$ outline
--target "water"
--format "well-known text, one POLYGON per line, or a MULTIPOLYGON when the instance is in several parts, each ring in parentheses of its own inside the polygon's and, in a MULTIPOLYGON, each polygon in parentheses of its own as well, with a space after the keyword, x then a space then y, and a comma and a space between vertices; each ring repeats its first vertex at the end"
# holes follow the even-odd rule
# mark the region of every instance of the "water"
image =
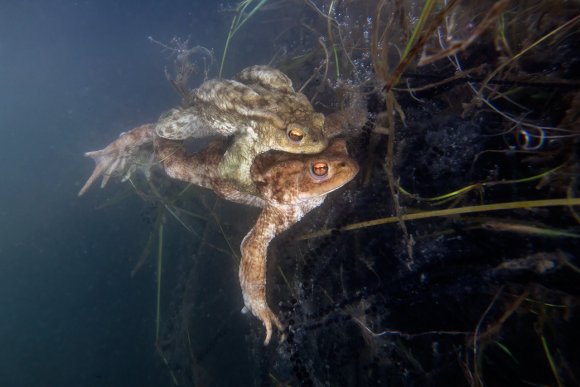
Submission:
POLYGON ((158 2, 78 1, 3 1, 0 6, 0 122, 3 152, 0 161, 1 188, 0 193, 0 341, 0 386, 126 386, 163 385, 168 379, 155 353, 154 322, 155 277, 151 271, 131 279, 130 273, 147 235, 134 228, 143 204, 133 199, 103 210, 94 210, 111 192, 95 190, 81 200, 77 196, 77 191, 92 169, 92 162, 82 156, 84 152, 104 146, 122 131, 142 122, 155 120, 161 111, 179 102, 162 75, 168 57, 146 39, 150 35, 167 42, 174 36, 204 35, 204 44, 212 45, 223 37, 223 27, 215 11, 189 1, 158 2), (203 15, 203 23, 193 16, 203 15))
MULTIPOLYGON (((296 88, 303 87, 317 111, 327 113, 359 103, 368 110, 366 125, 350 128, 349 151, 361 167, 360 175, 268 248, 268 303, 286 325, 285 341, 262 346, 264 331, 258 319, 239 313, 243 304, 237 276, 240 243, 260 211, 219 200, 211 192, 191 189, 174 203, 202 217, 182 217, 189 231, 156 201, 135 196, 130 184, 113 179, 104 190, 93 186, 82 199, 76 196, 94 166, 82 153, 104 147, 122 132, 154 120, 181 101, 165 79, 164 69, 173 70, 175 53, 148 39, 169 44, 174 36, 215 51, 209 77, 215 77, 236 4, 196 1, 1 1, 0 5, 0 386, 346 385, 477 385, 477 377, 490 386, 529 384, 572 385, 579 379, 578 295, 578 226, 572 212, 564 206, 466 214, 406 222, 407 237, 397 222, 350 231, 335 229, 330 236, 297 241, 311 232, 394 215, 394 206, 385 165, 389 122, 385 109, 383 71, 392 71, 421 11, 421 2, 387 2, 377 24, 376 1, 332 1, 333 20, 323 18, 331 2, 269 2, 233 36, 223 71, 226 79, 248 65, 272 63, 289 74, 296 88), (159 235, 163 238, 158 338, 157 329, 157 266, 159 235), (150 240, 150 248, 142 267, 131 275, 150 240), (373 35, 373 25, 390 28, 385 35, 373 35), (375 36, 386 37, 373 48, 375 36), (389 58, 389 66, 376 58, 389 58)), ((578 109, 577 70, 577 43, 569 29, 532 49, 484 93, 493 107, 472 99, 482 80, 509 57, 578 14, 573 3, 556 9, 544 0, 534 9, 519 1, 466 51, 426 67, 410 67, 403 72, 395 96, 407 118, 395 114, 395 181, 422 201, 401 191, 397 197, 404 213, 496 203, 578 196, 578 127, 573 114, 578 109), (420 87, 456 74, 457 67, 472 71, 469 82, 462 78, 410 94, 404 87, 420 87), (472 189, 438 206, 428 199, 473 185, 472 189), (520 142, 534 137, 534 150, 520 142)), ((467 39, 486 11, 477 2, 463 1, 451 24, 453 39, 467 39)), ((157 187, 169 199, 185 186, 174 181, 157 187)), ((427 40, 428 53, 440 51, 444 36, 427 40)), ((143 178, 135 186, 150 194, 143 178)))

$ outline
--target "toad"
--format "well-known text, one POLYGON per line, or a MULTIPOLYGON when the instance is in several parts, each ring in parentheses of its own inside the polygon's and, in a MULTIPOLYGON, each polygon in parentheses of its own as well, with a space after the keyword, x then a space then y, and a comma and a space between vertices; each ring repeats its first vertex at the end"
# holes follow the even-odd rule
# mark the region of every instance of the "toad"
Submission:
POLYGON ((220 177, 244 192, 251 192, 254 188, 250 175, 250 168, 254 159, 257 155, 270 150, 276 150, 301 154, 313 154, 321 152, 328 144, 323 130, 325 119, 323 114, 315 112, 305 95, 294 90, 291 81, 284 73, 271 67, 258 65, 244 69, 236 76, 236 80, 215 79, 206 81, 198 88, 192 91, 190 106, 172 109, 161 116, 155 127, 156 135, 165 139, 180 140, 218 135, 223 136, 234 136, 234 141, 224 154, 217 168, 220 177))
POLYGON ((149 129, 136 137, 133 131, 121 134, 120 138, 101 150, 84 153, 96 161, 94 172, 79 192, 79 196, 86 192, 96 179, 103 175, 101 187, 106 185, 111 175, 120 174, 127 180, 140 165, 147 174, 152 160, 143 159, 142 155, 152 155, 152 152, 140 152, 144 148, 150 148, 156 137, 174 140, 182 140, 220 135, 233 137, 232 145, 225 152, 217 168, 219 176, 242 192, 257 194, 249 172, 252 162, 257 155, 272 149, 301 154, 314 154, 320 152, 327 146, 329 138, 339 135, 348 127, 361 128, 366 120, 366 111, 358 99, 346 110, 333 113, 326 118, 320 113, 316 113, 304 95, 294 91, 291 80, 283 73, 267 66, 252 66, 241 71, 237 76, 237 80, 208 80, 191 93, 193 102, 188 107, 173 109, 161 116, 157 123, 144 125, 149 129))
POLYGON ((296 223, 306 214, 321 204, 329 193, 349 182, 358 173, 358 164, 348 157, 345 140, 335 138, 324 152, 314 155, 300 155, 274 151, 260 154, 251 167, 250 174, 253 187, 250 192, 243 191, 221 175, 218 167, 227 153, 228 148, 226 139, 212 142, 205 150, 188 156, 182 143, 164 139, 155 135, 155 124, 146 124, 129 131, 101 151, 87 153, 98 162, 93 173, 79 193, 83 194, 97 178, 103 175, 103 185, 114 172, 134 170, 138 159, 154 159, 161 164, 169 177, 188 182, 211 189, 227 200, 263 208, 256 223, 240 244, 242 256, 239 271, 239 277, 245 308, 262 321, 266 330, 265 345, 270 341, 274 327, 281 330, 283 326, 267 304, 266 293, 266 275, 267 249, 272 239, 296 223), (147 146, 152 140, 155 144, 154 154, 146 156, 152 152, 147 146))
POLYGON ((251 178, 256 188, 250 193, 240 191, 228 181, 220 176, 217 167, 227 153, 224 141, 213 142, 205 151, 188 156, 181 145, 175 142, 158 138, 155 145, 157 156, 162 162, 166 172, 170 177, 185 181, 211 189, 225 199, 263 208, 254 226, 244 238, 241 244, 242 257, 239 269, 239 278, 246 310, 261 320, 266 330, 265 344, 269 344, 274 326, 281 331, 282 325, 267 303, 266 295, 267 253, 268 247, 273 238, 296 223, 306 214, 321 204, 329 193, 341 187, 352 179, 358 173, 358 165, 348 156, 345 140, 336 138, 325 151, 316 155, 301 155, 278 152, 269 152, 257 157, 251 168, 251 178))

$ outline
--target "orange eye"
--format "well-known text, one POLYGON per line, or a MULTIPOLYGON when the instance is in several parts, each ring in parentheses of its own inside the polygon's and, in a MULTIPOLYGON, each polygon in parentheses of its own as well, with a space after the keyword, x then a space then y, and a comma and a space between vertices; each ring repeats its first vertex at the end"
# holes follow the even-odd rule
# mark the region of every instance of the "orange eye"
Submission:
POLYGON ((328 173, 329 168, 327 163, 325 162, 317 162, 312 165, 311 170, 314 175, 320 177, 326 176, 328 173))
POLYGON ((295 128, 291 128, 287 133, 288 138, 292 141, 295 142, 299 142, 303 140, 304 134, 302 130, 295 128))

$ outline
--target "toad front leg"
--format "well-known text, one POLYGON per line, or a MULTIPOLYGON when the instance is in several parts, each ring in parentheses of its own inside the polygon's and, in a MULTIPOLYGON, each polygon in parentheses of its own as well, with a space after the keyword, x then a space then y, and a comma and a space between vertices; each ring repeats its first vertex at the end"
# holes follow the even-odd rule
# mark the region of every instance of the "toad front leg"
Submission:
MULTIPOLYGON (((101 150, 85 153, 85 156, 93 158, 96 164, 92 174, 79 192, 79 196, 83 195, 98 178, 103 176, 101 187, 102 189, 106 185, 111 175, 116 174, 123 176, 123 180, 128 179, 134 171, 137 165, 137 161, 144 146, 152 144, 155 137, 155 124, 145 124, 123 134, 116 140, 101 150)), ((154 157, 152 149, 149 157, 154 157)))
POLYGON ((249 135, 243 135, 238 138, 225 152, 217 168, 219 177, 230 184, 238 190, 253 195, 257 194, 256 189, 252 180, 250 170, 255 157, 259 154, 265 152, 266 149, 259 143, 259 139, 253 138, 249 135))

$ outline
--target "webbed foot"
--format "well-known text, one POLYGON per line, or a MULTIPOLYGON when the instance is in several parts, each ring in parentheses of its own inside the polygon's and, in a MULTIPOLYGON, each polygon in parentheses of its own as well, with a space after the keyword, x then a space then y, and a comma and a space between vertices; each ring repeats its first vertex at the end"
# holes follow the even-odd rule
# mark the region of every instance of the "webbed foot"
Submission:
POLYGON ((271 309, 265 303, 257 302, 252 302, 253 305, 249 308, 246 305, 245 310, 250 310, 252 314, 261 320, 266 330, 266 336, 264 341, 264 345, 268 345, 271 339, 274 327, 278 329, 281 332, 283 332, 284 328, 280 321, 271 309))
POLYGON ((155 135, 154 128, 155 124, 145 124, 123 134, 116 140, 110 144, 105 149, 85 153, 85 156, 93 158, 96 164, 93 172, 78 194, 80 196, 86 192, 98 178, 102 176, 101 188, 105 187, 112 175, 114 174, 123 176, 122 181, 124 181, 131 177, 137 166, 135 162, 138 159, 140 147, 144 145, 152 143, 155 135))

